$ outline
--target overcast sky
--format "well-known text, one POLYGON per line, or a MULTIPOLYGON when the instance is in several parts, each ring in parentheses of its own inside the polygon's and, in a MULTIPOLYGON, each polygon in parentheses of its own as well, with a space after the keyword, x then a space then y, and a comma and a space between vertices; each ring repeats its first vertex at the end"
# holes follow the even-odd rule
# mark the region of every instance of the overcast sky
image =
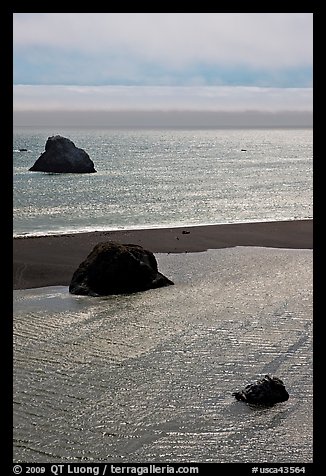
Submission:
POLYGON ((26 119, 28 111, 40 112, 59 111, 176 111, 240 112, 249 111, 276 113, 286 111, 311 114, 312 110, 312 48, 313 34, 312 13, 66 13, 14 13, 14 112, 26 119))

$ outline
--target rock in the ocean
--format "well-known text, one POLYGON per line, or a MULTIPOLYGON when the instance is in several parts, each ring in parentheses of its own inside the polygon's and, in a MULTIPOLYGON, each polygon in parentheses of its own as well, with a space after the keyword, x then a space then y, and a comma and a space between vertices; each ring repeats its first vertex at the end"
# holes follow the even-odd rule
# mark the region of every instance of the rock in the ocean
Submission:
POLYGON ((96 172, 93 161, 91 160, 89 156, 84 150, 77 147, 75 145, 70 139, 57 135, 48 138, 45 147, 45 152, 38 158, 33 166, 28 170, 32 171, 36 171, 56 173, 92 173, 96 172))
POLYGON ((253 384, 248 384, 245 389, 238 392, 235 392, 232 394, 237 400, 252 404, 268 405, 272 405, 281 402, 288 401, 289 395, 282 381, 278 378, 265 375, 265 377, 253 384))
POLYGON ((153 253, 144 249, 140 246, 132 244, 122 244, 114 242, 103 242, 96 245, 92 251, 80 265, 73 275, 69 288, 69 292, 73 294, 95 296, 127 293, 131 293, 175 284, 159 272, 156 259, 153 253))

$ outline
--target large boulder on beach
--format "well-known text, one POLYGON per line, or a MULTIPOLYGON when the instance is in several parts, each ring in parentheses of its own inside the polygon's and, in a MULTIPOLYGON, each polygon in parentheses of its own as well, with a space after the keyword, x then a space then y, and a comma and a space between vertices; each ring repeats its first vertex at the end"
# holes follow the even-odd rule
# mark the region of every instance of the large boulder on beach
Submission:
POLYGON ((83 149, 77 147, 70 139, 57 135, 48 138, 45 147, 45 152, 38 158, 33 166, 28 170, 35 171, 57 173, 95 173, 94 163, 83 149))
POLYGON ((138 292, 169 285, 173 285, 174 283, 158 271, 157 261, 153 253, 136 244, 122 244, 110 241, 97 244, 87 257, 73 274, 69 288, 69 292, 73 294, 97 296, 138 292))
POLYGON ((232 394, 238 401, 242 401, 251 404, 265 405, 267 406, 286 401, 289 399, 289 395, 286 389, 282 380, 274 376, 266 375, 255 383, 248 384, 243 390, 235 392, 232 394))

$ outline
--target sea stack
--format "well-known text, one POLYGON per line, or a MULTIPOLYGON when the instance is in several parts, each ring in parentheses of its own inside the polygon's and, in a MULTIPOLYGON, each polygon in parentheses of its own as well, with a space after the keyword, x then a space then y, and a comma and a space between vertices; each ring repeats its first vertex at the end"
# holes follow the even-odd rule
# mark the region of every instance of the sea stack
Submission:
POLYGON ((38 158, 33 166, 28 170, 33 171, 47 172, 54 173, 95 173, 94 163, 83 149, 77 147, 70 139, 57 135, 48 138, 45 147, 45 152, 38 158))
POLYGON ((97 244, 90 253, 73 274, 69 288, 70 293, 79 295, 102 296, 117 294, 132 293, 175 284, 158 271, 157 261, 153 253, 136 244, 122 244, 110 241, 97 244))

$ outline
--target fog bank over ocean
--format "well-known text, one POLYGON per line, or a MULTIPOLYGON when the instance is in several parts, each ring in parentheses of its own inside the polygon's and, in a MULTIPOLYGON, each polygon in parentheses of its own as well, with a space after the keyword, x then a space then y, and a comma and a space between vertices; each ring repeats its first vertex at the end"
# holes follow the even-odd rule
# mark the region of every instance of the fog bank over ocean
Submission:
POLYGON ((277 111, 273 112, 265 111, 210 111, 204 110, 200 111, 176 110, 163 111, 158 110, 152 111, 130 110, 103 111, 85 110, 51 110, 16 110, 13 114, 14 126, 37 126, 102 127, 111 127, 154 128, 158 127, 169 128, 196 128, 200 129, 209 128, 284 127, 313 127, 313 111, 277 111))

